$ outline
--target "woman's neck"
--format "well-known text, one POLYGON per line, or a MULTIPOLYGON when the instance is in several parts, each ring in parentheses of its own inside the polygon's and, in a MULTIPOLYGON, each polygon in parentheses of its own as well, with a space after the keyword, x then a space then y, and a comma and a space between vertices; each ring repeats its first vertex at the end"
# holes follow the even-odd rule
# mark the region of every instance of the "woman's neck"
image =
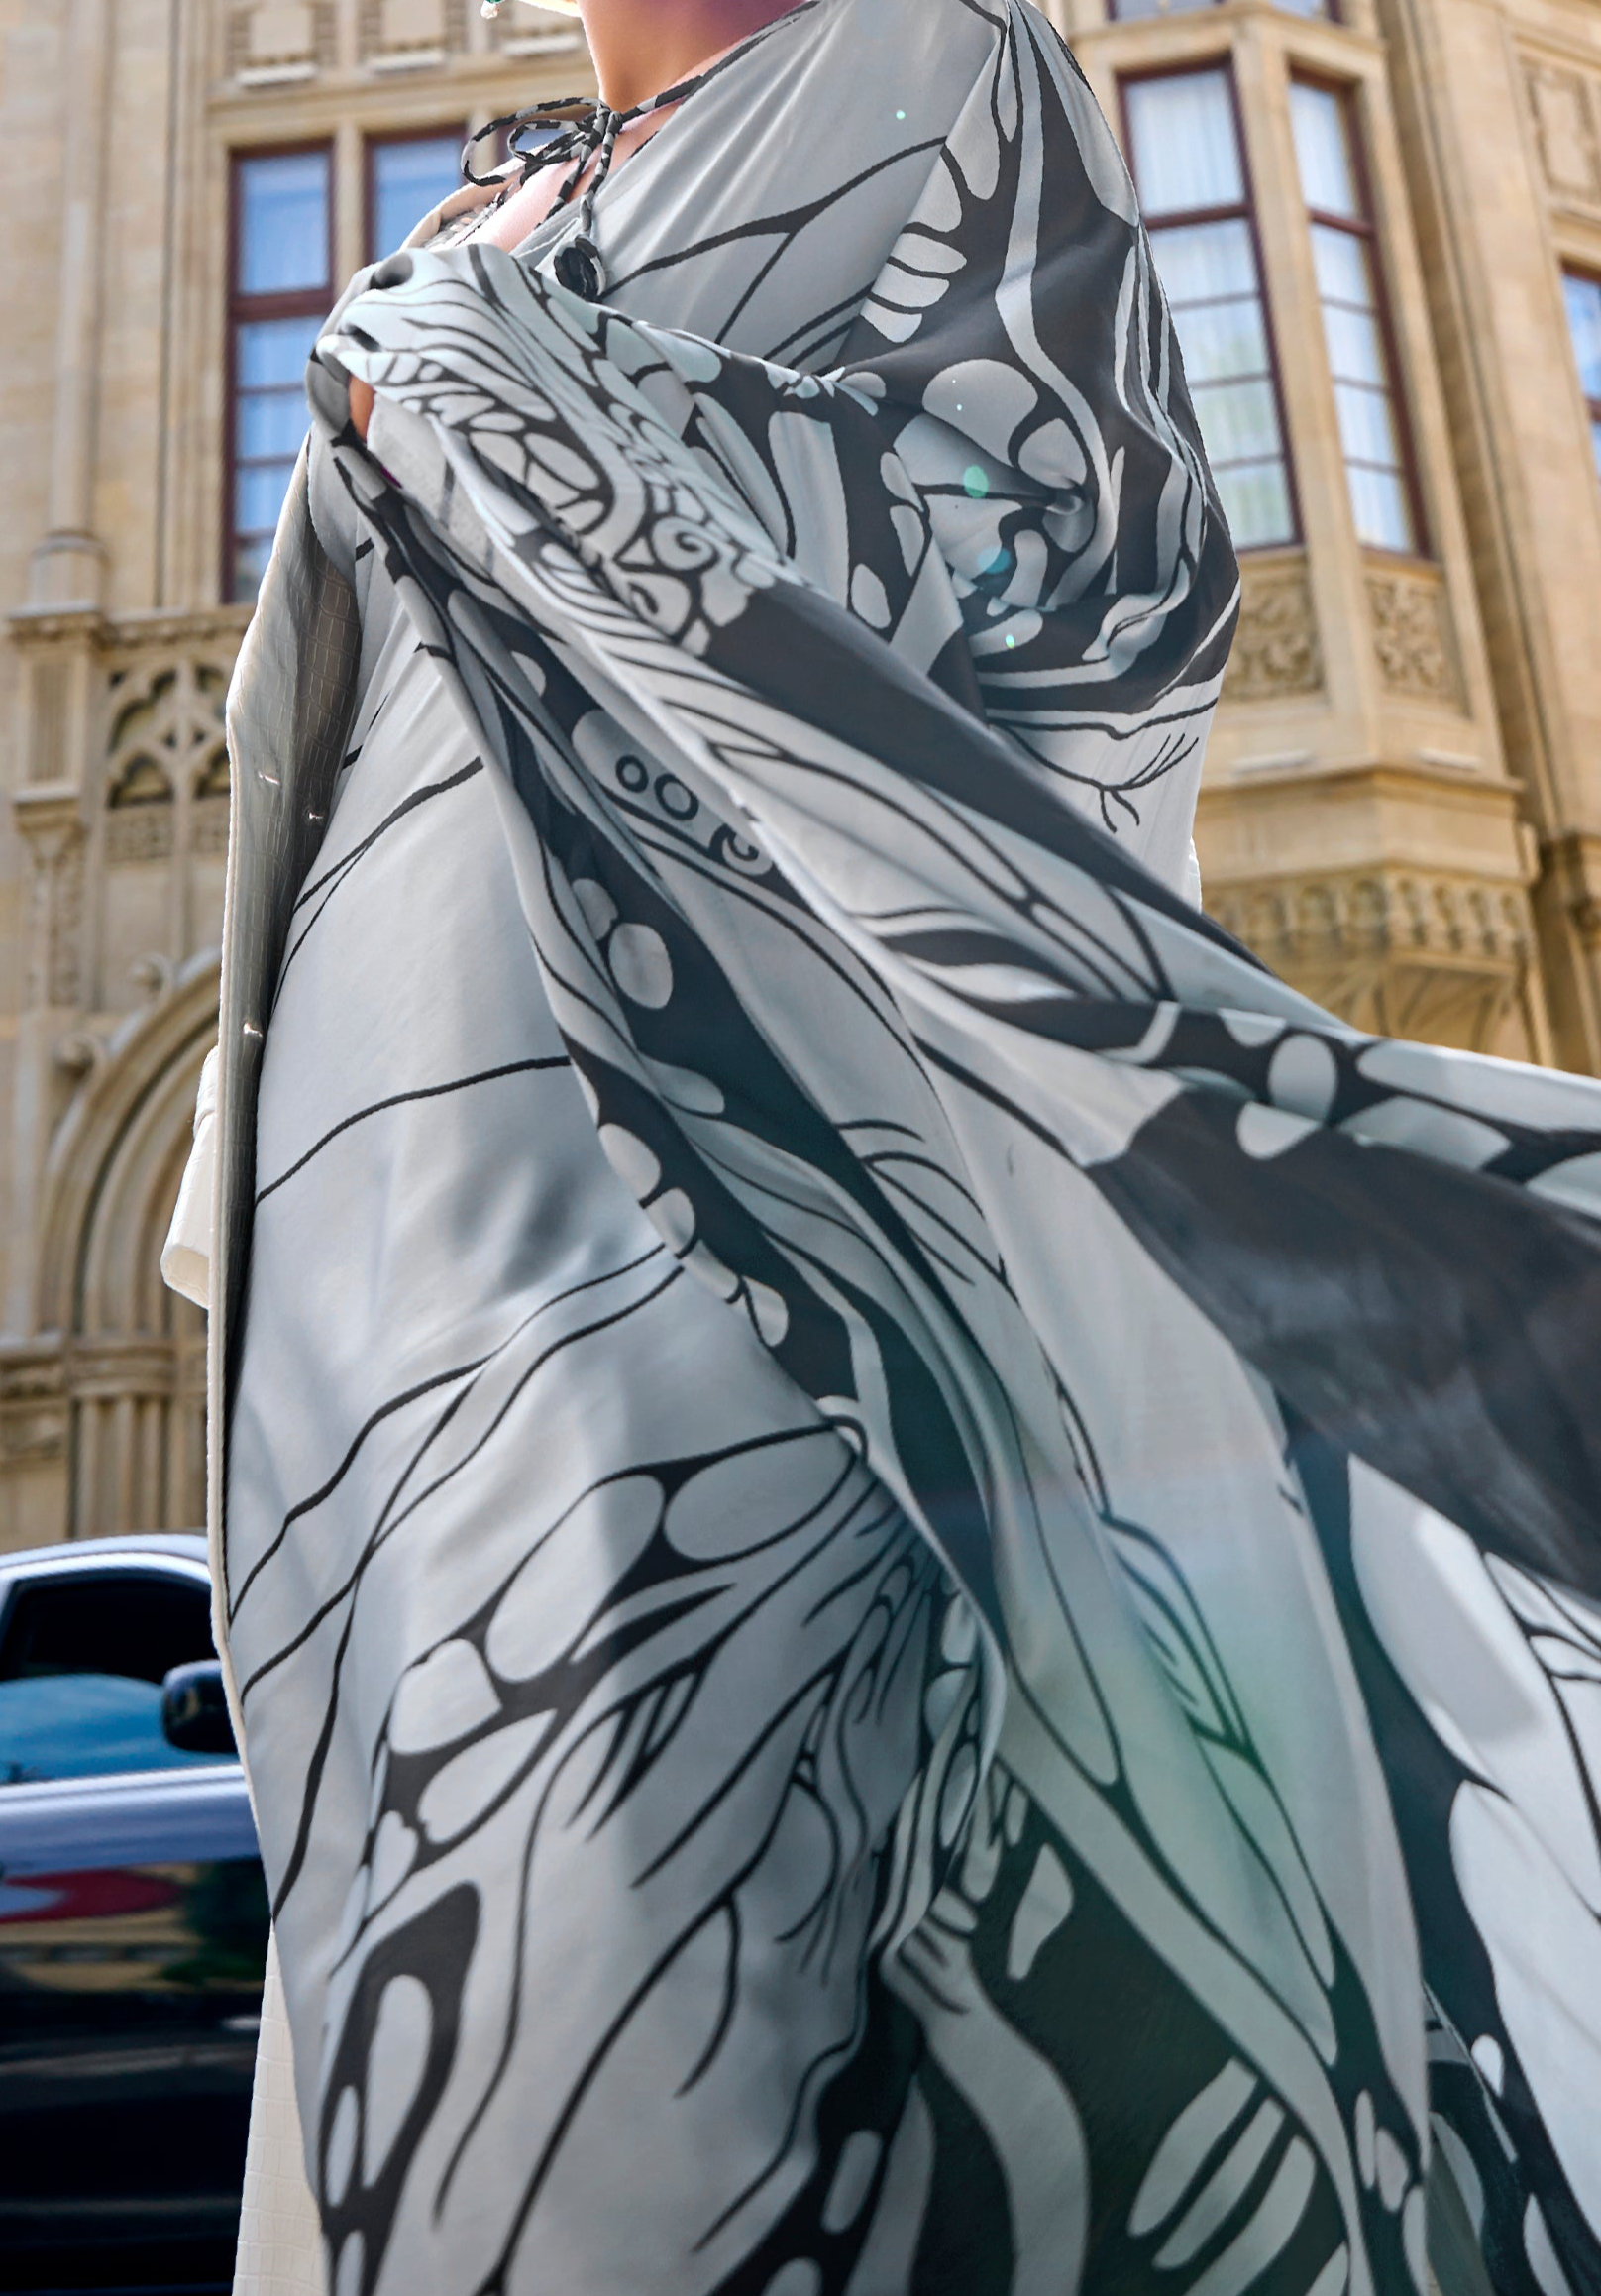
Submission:
POLYGON ((752 34, 791 11, 800 0, 581 0, 581 9, 603 99, 616 110, 626 110, 677 84, 752 34))

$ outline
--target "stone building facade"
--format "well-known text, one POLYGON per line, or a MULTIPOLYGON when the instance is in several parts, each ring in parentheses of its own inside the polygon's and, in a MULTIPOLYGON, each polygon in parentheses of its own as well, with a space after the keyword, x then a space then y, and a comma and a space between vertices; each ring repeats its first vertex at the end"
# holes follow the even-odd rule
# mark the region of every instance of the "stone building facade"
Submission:
MULTIPOLYGON (((1204 788, 1199 839, 1209 907, 1286 975, 1356 1024, 1601 1073, 1601 12, 1584 0, 1047 0, 1131 156, 1243 554, 1244 615, 1204 788)), ((156 1262, 182 1167, 199 1065, 213 1038, 228 794, 221 707, 291 419, 290 366, 323 288, 348 275, 460 134, 521 103, 593 85, 572 20, 519 5, 491 24, 471 0, 0 0, 0 167, 11 224, 0 269, 0 1546, 199 1521, 204 1503, 202 1319, 161 1287, 156 1262)))

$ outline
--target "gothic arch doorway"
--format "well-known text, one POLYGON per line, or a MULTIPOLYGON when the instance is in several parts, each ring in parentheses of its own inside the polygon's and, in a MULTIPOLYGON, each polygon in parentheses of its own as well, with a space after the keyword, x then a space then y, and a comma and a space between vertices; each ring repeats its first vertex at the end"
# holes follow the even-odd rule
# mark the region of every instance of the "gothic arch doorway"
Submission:
POLYGON ((55 1136, 47 1169, 39 1306, 40 1329, 60 1334, 67 1464, 66 1534, 73 1538, 200 1526, 205 1513, 205 1317, 160 1281, 160 1257, 188 1151, 199 1069, 216 1037, 218 977, 214 954, 188 964, 152 1005, 120 1027, 80 1086, 55 1136))

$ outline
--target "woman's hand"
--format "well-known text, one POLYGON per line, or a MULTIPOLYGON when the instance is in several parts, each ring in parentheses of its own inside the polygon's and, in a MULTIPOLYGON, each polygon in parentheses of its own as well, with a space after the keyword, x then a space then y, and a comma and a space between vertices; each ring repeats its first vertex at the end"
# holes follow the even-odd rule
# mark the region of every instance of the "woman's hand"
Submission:
POLYGON ((350 412, 352 424, 361 439, 366 442, 372 414, 375 404, 375 394, 373 388, 363 381, 352 377, 349 387, 350 412))

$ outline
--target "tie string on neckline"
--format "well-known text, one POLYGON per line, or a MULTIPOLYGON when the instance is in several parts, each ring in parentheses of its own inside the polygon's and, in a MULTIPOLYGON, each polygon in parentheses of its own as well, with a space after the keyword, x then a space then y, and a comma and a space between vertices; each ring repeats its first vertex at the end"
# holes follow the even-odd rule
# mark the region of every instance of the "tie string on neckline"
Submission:
POLYGON ((815 10, 822 0, 799 0, 781 16, 762 26, 707 68, 631 108, 616 111, 602 101, 584 96, 537 105, 491 121, 470 138, 461 158, 464 178, 484 188, 498 181, 498 175, 480 176, 474 172, 469 158, 477 144, 500 130, 507 131, 507 150, 521 162, 518 190, 538 171, 567 162, 569 170, 552 213, 560 209, 592 158, 596 158, 595 171, 579 209, 577 228, 556 252, 552 267, 559 283, 587 301, 599 301, 607 284, 606 267, 593 239, 595 202, 612 168, 618 136, 624 128, 663 109, 687 101, 747 56, 752 50, 815 10), (520 132, 535 126, 553 129, 536 147, 526 148, 517 141, 520 132))
MULTIPOLYGON (((475 172, 471 163, 476 145, 504 130, 508 154, 522 164, 514 185, 520 191, 535 174, 565 164, 568 171, 551 212, 559 212, 593 158, 595 168, 579 207, 576 229, 557 251, 552 264, 557 282, 587 301, 598 302, 607 284, 605 266, 593 237, 596 200, 612 169, 618 138, 626 127, 693 96, 744 55, 753 42, 745 42, 710 67, 630 108, 618 110, 587 96, 553 100, 489 121, 470 138, 462 153, 462 173, 468 182, 486 188, 502 181, 500 170, 484 176, 475 172), (518 138, 535 127, 546 131, 536 145, 526 146, 518 138)), ((509 177, 501 186, 502 199, 513 187, 509 177)))

